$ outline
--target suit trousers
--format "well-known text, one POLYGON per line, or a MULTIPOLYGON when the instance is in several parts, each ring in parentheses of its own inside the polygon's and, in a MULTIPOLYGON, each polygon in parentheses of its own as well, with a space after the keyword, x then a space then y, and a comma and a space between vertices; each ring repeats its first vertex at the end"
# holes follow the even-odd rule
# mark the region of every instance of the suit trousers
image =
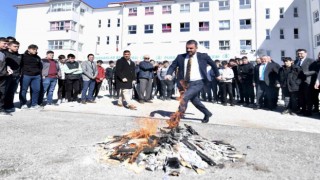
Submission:
POLYGON ((173 85, 173 81, 171 80, 161 80, 161 85, 163 97, 167 99, 170 99, 172 94, 173 85))
POLYGON ((267 108, 270 109, 274 109, 275 107, 274 108, 273 98, 272 98, 275 93, 273 92, 274 90, 275 89, 267 85, 266 84, 264 81, 259 81, 258 85, 257 86, 257 105, 258 105, 262 107, 263 105, 267 108))
POLYGON ((131 92, 132 94, 132 89, 120 89, 120 93, 118 101, 118 104, 121 105, 123 104, 123 101, 126 101, 127 105, 132 105, 132 101, 131 99, 132 97, 131 92))
POLYGON ((253 83, 249 81, 250 82, 244 81, 241 83, 242 89, 241 87, 243 95, 244 96, 242 96, 245 103, 248 104, 250 104, 248 103, 254 104, 254 90, 253 83))
POLYGON ((179 110, 180 113, 184 113, 186 111, 188 104, 189 101, 191 101, 194 106, 200 111, 206 115, 210 114, 210 111, 203 105, 198 97, 199 92, 201 91, 204 86, 204 84, 203 80, 200 80, 196 81, 191 81, 188 86, 183 95, 183 99, 184 100, 180 101, 179 110))
POLYGON ((299 106, 303 112, 304 111, 311 112, 312 110, 312 91, 313 87, 307 83, 306 82, 302 82, 300 85, 299 94, 299 106))
POLYGON ((153 79, 149 79, 141 78, 139 80, 139 85, 140 83, 139 88, 140 88, 139 91, 139 99, 142 100, 150 100, 151 98, 152 87, 153 79))

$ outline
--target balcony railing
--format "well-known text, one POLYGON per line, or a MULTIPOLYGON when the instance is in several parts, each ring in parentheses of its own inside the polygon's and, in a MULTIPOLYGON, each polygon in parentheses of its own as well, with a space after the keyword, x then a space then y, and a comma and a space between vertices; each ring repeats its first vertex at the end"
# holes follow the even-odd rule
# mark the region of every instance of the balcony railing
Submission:
POLYGON ((253 27, 250 25, 240 25, 240 29, 251 29, 253 27))
POLYGON ((162 31, 163 33, 167 33, 171 32, 171 28, 163 28, 162 31))
POLYGON ((137 12, 129 12, 129 14, 127 15, 132 16, 137 16, 137 12))
POLYGON ((219 6, 219 10, 230 10, 230 6, 219 6))
POLYGON ((190 30, 190 28, 180 28, 180 32, 189 32, 190 30))
POLYGON ((250 9, 251 8, 251 4, 243 4, 245 5, 240 5, 240 9, 250 9))
POLYGON ((209 27, 199 27, 199 31, 209 31, 209 27))
POLYGON ((162 10, 162 14, 171 14, 171 10, 162 10))
POLYGON ((154 15, 154 12, 152 11, 148 11, 150 12, 145 12, 145 15, 154 15))

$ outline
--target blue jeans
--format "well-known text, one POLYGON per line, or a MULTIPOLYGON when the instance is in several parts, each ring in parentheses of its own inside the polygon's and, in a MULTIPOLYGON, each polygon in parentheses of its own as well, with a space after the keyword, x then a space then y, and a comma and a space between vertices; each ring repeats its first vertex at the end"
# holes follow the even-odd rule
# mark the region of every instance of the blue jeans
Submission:
POLYGON ((90 80, 88 81, 83 81, 83 86, 81 100, 84 101, 88 100, 91 101, 93 100, 93 96, 95 85, 95 80, 90 80), (88 96, 87 94, 88 88, 89 89, 88 96))
POLYGON ((50 78, 46 77, 48 78, 43 79, 42 84, 43 85, 43 89, 40 99, 41 99, 40 102, 42 101, 45 94, 47 91, 47 103, 52 103, 53 99, 53 94, 55 87, 57 83, 57 78, 50 78))
POLYGON ((33 76, 23 75, 21 79, 20 89, 20 93, 19 97, 20 101, 20 105, 26 105, 27 101, 26 96, 27 91, 30 85, 31 95, 31 106, 35 106, 38 105, 38 101, 40 93, 40 89, 41 77, 40 75, 33 76))

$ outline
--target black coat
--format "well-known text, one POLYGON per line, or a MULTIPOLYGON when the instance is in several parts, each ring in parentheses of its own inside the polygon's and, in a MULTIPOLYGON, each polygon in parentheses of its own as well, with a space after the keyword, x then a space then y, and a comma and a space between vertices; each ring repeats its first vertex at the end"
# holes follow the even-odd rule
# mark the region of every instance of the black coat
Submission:
POLYGON ((21 73, 21 61, 22 55, 20 55, 20 54, 16 52, 17 53, 12 53, 8 51, 3 52, 5 53, 5 57, 6 65, 11 67, 10 68, 14 71, 13 72, 12 76, 18 77, 21 73))
POLYGON ((238 66, 238 77, 241 82, 252 83, 253 79, 254 70, 254 66, 250 63, 246 64, 243 64, 238 66))
MULTIPOLYGON (((267 86, 276 86, 274 85, 279 84, 279 78, 278 74, 280 66, 279 64, 271 62, 272 63, 268 63, 264 72, 264 76, 265 78, 264 80, 267 86)), ((259 69, 262 64, 260 64, 255 67, 257 68, 254 68, 254 82, 257 84, 259 81, 259 69)))
POLYGON ((299 87, 301 83, 302 80, 301 79, 303 75, 301 68, 297 66, 294 65, 289 68, 282 66, 279 70, 279 80, 281 88, 288 88, 289 92, 295 92, 299 91, 299 87))
POLYGON ((136 80, 135 68, 135 64, 134 62, 130 60, 130 66, 126 59, 123 58, 123 56, 121 59, 117 60, 116 65, 116 69, 115 73, 116 79, 116 85, 117 89, 131 89, 132 87, 132 83, 135 79, 136 80), (127 79, 127 82, 125 82, 121 81, 125 78, 127 79))
MULTIPOLYGON (((311 66, 314 62, 314 60, 310 58, 306 58, 303 63, 301 67, 303 72, 303 78, 302 80, 306 83, 310 85, 311 83, 312 76, 316 74, 316 73, 313 69, 312 71, 312 66, 311 66)), ((296 60, 294 64, 297 66, 299 66, 300 62, 300 60, 296 60)))
POLYGON ((33 55, 28 53, 28 51, 27 51, 22 55, 21 66, 21 70, 23 75, 35 76, 40 75, 41 75, 42 71, 42 63, 41 59, 37 54, 33 55))

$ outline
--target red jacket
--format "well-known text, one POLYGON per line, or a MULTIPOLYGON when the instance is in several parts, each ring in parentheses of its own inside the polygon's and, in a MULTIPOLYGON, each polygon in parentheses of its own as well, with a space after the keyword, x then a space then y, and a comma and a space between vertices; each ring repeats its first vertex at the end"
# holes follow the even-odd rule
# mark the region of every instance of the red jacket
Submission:
POLYGON ((98 74, 96 78, 96 82, 100 82, 104 81, 99 79, 102 78, 104 79, 105 77, 105 71, 103 67, 99 66, 97 66, 98 72, 98 74))

